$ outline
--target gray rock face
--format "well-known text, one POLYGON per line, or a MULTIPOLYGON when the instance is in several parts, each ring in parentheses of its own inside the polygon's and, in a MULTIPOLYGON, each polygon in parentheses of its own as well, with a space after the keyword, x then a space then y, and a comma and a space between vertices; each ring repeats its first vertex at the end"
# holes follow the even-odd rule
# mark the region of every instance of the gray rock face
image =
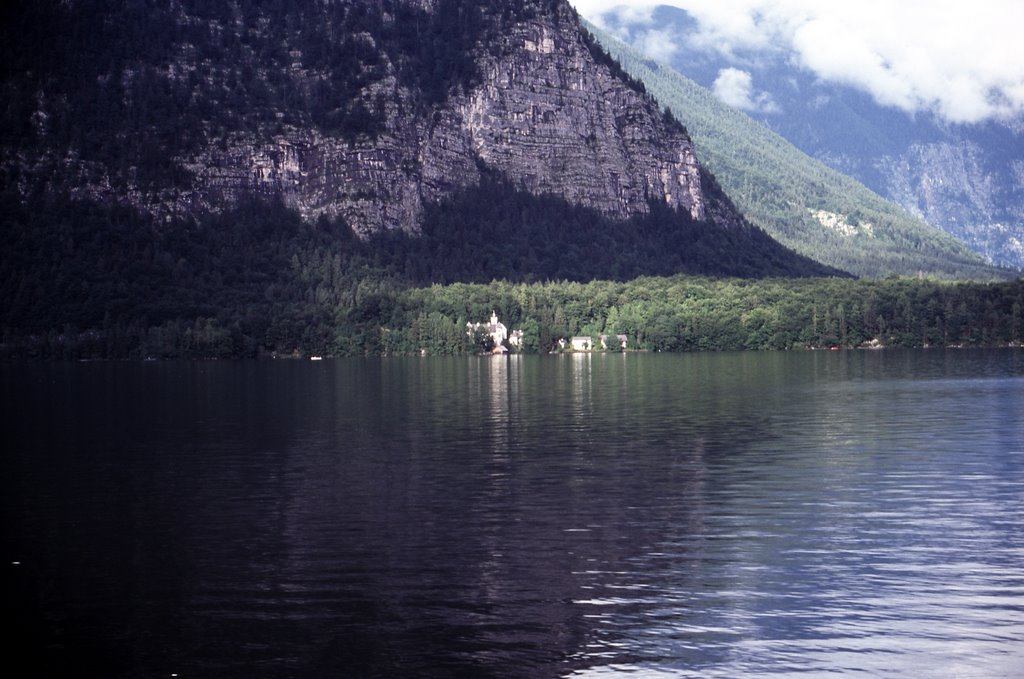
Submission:
POLYGON ((653 102, 629 88, 606 69, 595 64, 589 50, 581 43, 574 20, 564 19, 558 23, 536 22, 525 25, 510 38, 506 57, 489 61, 485 66, 485 82, 458 103, 456 119, 468 142, 473 156, 498 169, 534 193, 553 193, 618 218, 646 211, 648 199, 661 200, 699 220, 706 216, 698 163, 690 139, 666 126, 653 102))
MULTIPOLYGON (((361 237, 388 229, 417 233, 425 205, 480 182, 482 167, 497 171, 529 192, 552 194, 619 219, 648 211, 649 200, 662 201, 700 221, 706 218, 727 224, 743 223, 730 205, 708 206, 693 145, 684 129, 666 120, 655 102, 596 61, 581 34, 577 16, 567 4, 561 3, 554 12, 542 12, 505 32, 497 45, 479 46, 477 61, 482 77, 467 91, 454 92, 440 105, 417 111, 416 94, 400 84, 394 63, 384 65, 391 75, 372 83, 360 94, 365 101, 382 100, 387 118, 382 132, 372 140, 351 141, 325 134, 314 126, 283 125, 274 131, 232 132, 173 160, 190 173, 189 185, 171 193, 138 190, 128 191, 132 203, 156 214, 222 210, 247 195, 277 196, 310 220, 322 215, 343 217, 361 237)), ((79 192, 105 200, 123 200, 125 196, 100 175, 79 192)))
MULTIPOLYGON (((877 162, 877 168, 886 183, 887 195, 906 209, 955 236, 993 263, 1019 269, 1024 267, 1024 163, 1014 154, 1019 147, 1019 133, 1016 138, 1000 147, 987 149, 967 138, 956 140, 910 145, 901 156, 885 156, 877 162)), ((1000 131, 1001 137, 1013 137, 1010 131, 1000 131)), ((948 135, 953 138, 956 132, 949 131, 948 135)))

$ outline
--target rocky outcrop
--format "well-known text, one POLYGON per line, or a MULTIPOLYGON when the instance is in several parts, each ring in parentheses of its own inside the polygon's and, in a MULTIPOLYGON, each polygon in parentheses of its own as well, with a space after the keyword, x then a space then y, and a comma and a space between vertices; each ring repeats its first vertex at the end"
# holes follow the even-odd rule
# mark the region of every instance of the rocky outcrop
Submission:
POLYGON ((1011 141, 988 149, 967 138, 954 139, 959 130, 945 130, 951 141, 911 144, 901 155, 881 157, 875 167, 883 177, 887 196, 907 210, 953 235, 993 263, 1014 268, 1024 268, 1024 169, 1024 162, 1012 156, 1016 143, 1009 130, 998 130, 992 136, 1011 137, 1011 141))
POLYGON ((519 182, 531 192, 555 194, 620 218, 646 211, 649 199, 659 200, 689 213, 694 220, 705 219, 705 207, 697 158, 688 136, 664 121, 655 103, 597 64, 580 37, 578 23, 564 11, 558 20, 529 22, 509 37, 504 56, 486 62, 484 82, 458 103, 456 118, 470 145, 473 156, 519 182))
MULTIPOLYGON (((730 204, 710 205, 693 145, 683 127, 662 115, 656 102, 618 74, 588 46, 574 11, 566 2, 537 4, 546 8, 512 24, 492 45, 479 44, 475 57, 480 76, 467 88, 455 87, 443 102, 423 109, 419 94, 396 76, 400 65, 382 55, 384 76, 369 82, 359 94, 360 99, 380 102, 383 125, 374 137, 345 138, 327 133, 315 125, 280 124, 276 127, 207 135, 206 141, 173 158, 189 179, 173 191, 146 189, 113 181, 91 167, 91 181, 75 190, 101 200, 126 200, 154 214, 223 210, 247 195, 277 196, 308 219, 342 216, 360 236, 393 229, 416 233, 426 204, 478 183, 483 170, 498 171, 514 184, 536 194, 553 194, 619 219, 646 212, 651 200, 664 202, 698 220, 708 219, 730 225, 744 223, 730 204)), ((296 69, 289 74, 298 88, 307 87, 321 75, 296 69)), ((189 63, 168 65, 168 74, 189 73, 189 63)), ((302 44, 289 45, 296 65, 302 62, 302 44)), ((418 7, 431 12, 435 2, 416 2, 418 7)))
MULTIPOLYGON (((480 51, 481 81, 469 91, 451 96, 443 105, 419 116, 389 115, 386 133, 372 143, 351 144, 308 130, 294 130, 267 141, 239 138, 224 151, 210 149, 184 161, 196 174, 195 198, 213 208, 244 193, 277 194, 309 219, 322 214, 343 216, 359 234, 395 229, 416 232, 425 201, 437 201, 456 190, 479 182, 481 166, 497 170, 529 192, 558 194, 572 202, 620 218, 647 211, 649 199, 662 200, 700 220, 706 216, 697 157, 686 133, 666 123, 654 101, 633 89, 595 59, 583 41, 575 14, 565 6, 555 13, 518 24, 504 36, 496 54, 480 51)), ((397 90, 387 93, 391 99, 409 106, 409 93, 397 90)))

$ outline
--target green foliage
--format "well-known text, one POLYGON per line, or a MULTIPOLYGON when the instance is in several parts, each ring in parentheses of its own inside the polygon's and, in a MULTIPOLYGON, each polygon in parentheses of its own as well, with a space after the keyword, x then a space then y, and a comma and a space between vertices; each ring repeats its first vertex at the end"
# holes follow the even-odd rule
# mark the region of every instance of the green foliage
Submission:
POLYGON ((529 351, 553 351, 560 336, 595 335, 602 326, 608 334, 627 334, 631 348, 658 351, 776 350, 841 347, 850 349, 875 340, 888 347, 1020 345, 1024 340, 1024 280, 999 283, 946 282, 921 279, 852 280, 846 279, 786 279, 748 280, 677 276, 640 278, 629 282, 551 283, 517 284, 497 281, 475 285, 460 284, 403 290, 397 299, 388 327, 399 328, 407 317, 427 313, 484 318, 484 308, 505 308, 502 320, 511 328, 522 327, 539 338, 529 351))
POLYGON ((663 105, 686 124, 700 157, 748 219, 793 250, 830 266, 862 276, 917 275, 920 271, 927 275, 987 280, 1008 275, 987 265, 954 238, 916 218, 878 196, 859 183, 808 157, 782 138, 743 113, 722 104, 713 94, 670 68, 655 63, 596 28, 590 27, 606 50, 663 105), (855 228, 846 232, 826 227, 811 212, 820 210, 839 215, 855 228))
MULTIPOLYGON (((485 321, 493 309, 510 330, 523 329, 525 352, 548 352, 561 337, 627 334, 631 349, 673 351, 854 347, 874 339, 887 346, 991 346, 1024 343, 1024 280, 997 283, 947 282, 925 279, 771 278, 757 280, 686 275, 644 276, 630 280, 528 280, 416 285, 392 264, 406 261, 353 238, 344 224, 324 219, 309 225, 279 204, 251 203, 230 214, 168 225, 143 218, 133 212, 79 203, 38 203, 31 209, 9 196, 3 203, 3 228, 9 244, 0 260, 0 294, 6 300, 0 318, 0 354, 9 358, 217 358, 267 355, 470 354, 487 349, 485 336, 466 335, 466 323, 485 321)), ((440 261, 458 262, 441 250, 427 269, 445 272, 440 261)))

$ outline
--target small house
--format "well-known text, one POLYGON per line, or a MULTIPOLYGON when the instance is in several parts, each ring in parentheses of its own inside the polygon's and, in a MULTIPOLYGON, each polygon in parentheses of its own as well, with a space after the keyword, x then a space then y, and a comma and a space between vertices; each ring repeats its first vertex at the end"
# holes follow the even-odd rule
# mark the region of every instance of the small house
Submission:
POLYGON ((573 351, 588 351, 592 349, 592 338, 589 336, 575 336, 571 338, 571 344, 573 351))

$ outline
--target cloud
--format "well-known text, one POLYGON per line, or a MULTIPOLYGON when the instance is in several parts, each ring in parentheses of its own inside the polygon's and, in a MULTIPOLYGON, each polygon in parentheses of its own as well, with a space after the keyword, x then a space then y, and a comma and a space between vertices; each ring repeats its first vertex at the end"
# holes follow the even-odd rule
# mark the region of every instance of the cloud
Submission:
POLYGON ((601 28, 606 30, 610 28, 607 18, 614 17, 614 23, 619 26, 643 26, 653 23, 653 10, 661 3, 655 2, 622 2, 622 0, 570 0, 570 2, 577 10, 581 14, 601 28))
POLYGON ((951 122, 971 123, 993 118, 1007 119, 1024 115, 1024 53, 1019 46, 1020 27, 1024 25, 1024 2, 1017 0, 830 0, 570 0, 583 15, 594 20, 614 11, 620 20, 632 19, 640 27, 632 42, 654 32, 649 47, 654 53, 671 54, 664 28, 653 26, 651 11, 657 4, 669 4, 687 10, 698 23, 698 31, 687 39, 691 48, 717 51, 731 59, 771 49, 825 81, 845 84, 867 92, 881 104, 909 112, 930 111, 951 122))
POLYGON ((670 29, 652 29, 643 32, 632 41, 633 45, 647 56, 657 61, 666 62, 670 61, 679 48, 670 29))
POLYGON ((712 87, 715 96, 728 105, 748 112, 775 113, 779 110, 769 94, 765 92, 754 93, 752 77, 749 72, 734 68, 725 68, 720 71, 712 87))

